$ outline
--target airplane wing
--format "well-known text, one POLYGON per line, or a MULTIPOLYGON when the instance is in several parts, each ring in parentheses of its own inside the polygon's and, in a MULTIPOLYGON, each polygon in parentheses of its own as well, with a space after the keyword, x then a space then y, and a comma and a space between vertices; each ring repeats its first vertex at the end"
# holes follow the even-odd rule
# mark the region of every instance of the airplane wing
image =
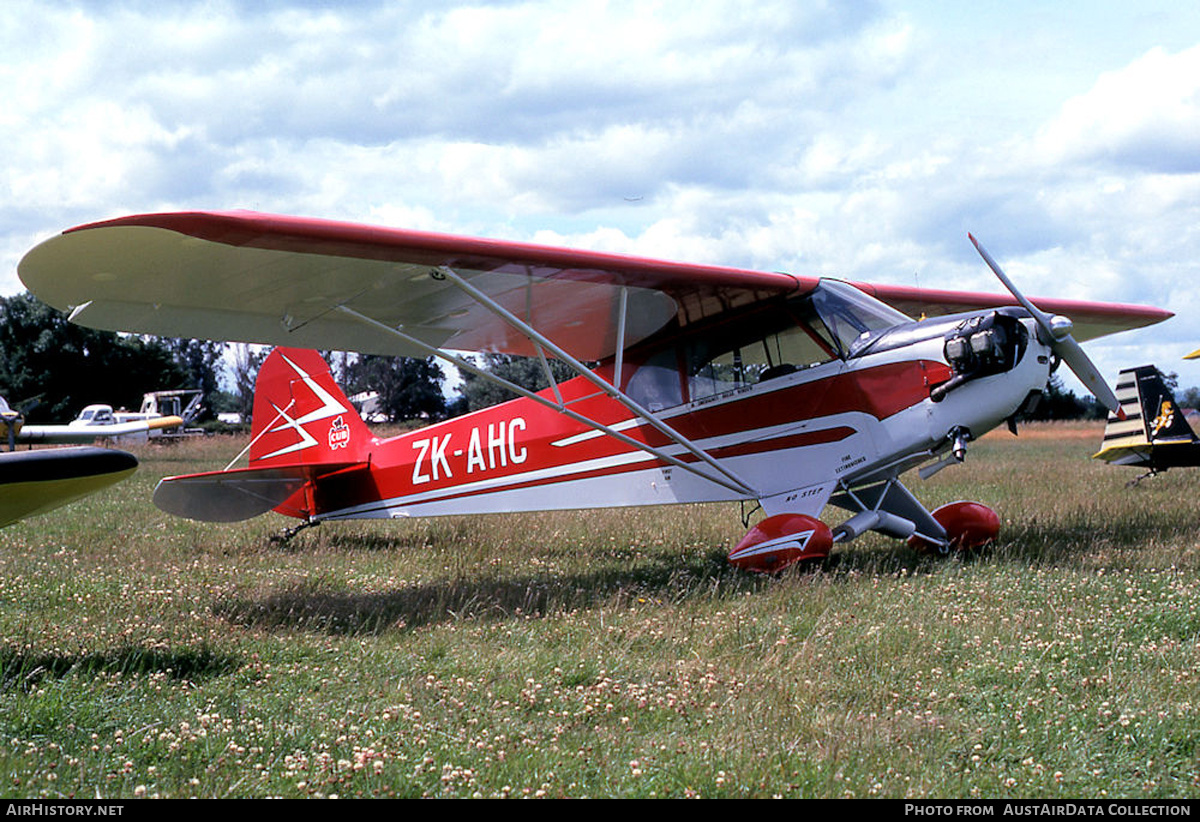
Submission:
POLYGON ((21 425, 15 440, 22 443, 55 444, 88 444, 96 440, 141 434, 156 430, 181 426, 185 422, 178 416, 168 416, 145 420, 105 425, 83 426, 57 425, 21 425))
POLYGON ((113 484, 130 475, 137 467, 137 459, 124 451, 90 447, 70 447, 0 453, 0 528, 18 520, 54 509, 113 484))
MULTIPOLYGON (((1069 317, 1073 323, 1072 336, 1078 341, 1085 341, 1118 332, 1153 324, 1174 316, 1171 312, 1145 306, 1049 298, 1032 298, 1032 302, 1045 312, 1069 317)), ((855 283, 860 289, 912 317, 937 316, 983 309, 1020 305, 1010 294, 989 294, 915 288, 902 286, 855 283)))
MULTIPOLYGON (((21 279, 34 294, 83 325, 109 330, 407 356, 426 356, 429 348, 535 355, 534 343, 502 315, 506 311, 582 362, 602 360, 646 338, 675 319, 682 326, 727 310, 816 288, 817 277, 680 263, 519 243, 244 212, 191 212, 132 216, 73 228, 33 248, 18 265, 21 279), (421 344, 407 342, 396 330, 421 344)), ((1045 310, 1073 317, 1078 339, 1159 322, 1172 314, 1155 308, 1034 299, 1045 310)), ((916 316, 1016 304, 1013 297, 858 284, 859 288, 916 316)))
POLYGON ((624 346, 653 334, 678 314, 697 318, 770 296, 799 291, 802 282, 789 275, 673 263, 524 244, 244 212, 164 214, 129 217, 69 230, 32 250, 20 265, 22 279, 40 298, 86 325, 111 330, 408 356, 426 356, 379 327, 359 321, 342 309, 357 312, 384 326, 398 328, 432 346, 452 350, 534 354, 528 340, 442 273, 448 268, 511 313, 548 330, 556 343, 583 361, 610 357, 617 349, 617 315, 625 304, 624 346))

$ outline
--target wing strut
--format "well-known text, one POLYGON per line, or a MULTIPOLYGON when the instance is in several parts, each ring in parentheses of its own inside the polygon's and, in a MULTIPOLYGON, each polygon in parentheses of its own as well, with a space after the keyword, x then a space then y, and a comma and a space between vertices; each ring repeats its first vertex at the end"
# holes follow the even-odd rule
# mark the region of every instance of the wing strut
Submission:
MULTIPOLYGON (((531 326, 514 315, 489 296, 468 282, 449 266, 438 266, 436 273, 442 275, 482 305, 486 307, 537 345, 543 347, 633 414, 643 419, 658 431, 713 468, 734 484, 721 483, 732 490, 756 496, 756 492, 747 483, 709 454, 622 392, 619 388, 608 382, 531 326)), ((622 294, 622 315, 625 304, 623 289, 622 294)), ((623 340, 618 340, 618 352, 623 344, 623 340)), ((623 335, 624 316, 620 324, 623 335)))
POLYGON ((429 344, 405 332, 374 319, 344 305, 337 306, 338 310, 359 321, 399 338, 418 349, 496 384, 635 448, 647 452, 664 461, 746 497, 757 498, 760 494, 704 451, 651 414, 545 337, 461 280, 456 273, 441 267, 437 273, 451 279, 474 298, 497 313, 537 345, 544 347, 625 407, 698 458, 718 471, 721 476, 715 476, 664 451, 589 418, 567 407, 556 390, 557 402, 488 372, 466 359, 429 344))
POLYGON ((616 342, 613 382, 618 389, 622 383, 626 327, 626 320, 628 300, 628 291, 627 287, 622 286, 619 293, 620 297, 618 313, 618 322, 616 342))

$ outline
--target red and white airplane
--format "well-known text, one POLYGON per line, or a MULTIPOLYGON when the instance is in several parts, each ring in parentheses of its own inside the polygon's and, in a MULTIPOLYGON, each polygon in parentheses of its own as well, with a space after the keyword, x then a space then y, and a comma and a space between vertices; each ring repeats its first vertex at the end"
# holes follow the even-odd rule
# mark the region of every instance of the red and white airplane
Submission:
POLYGON ((1012 296, 871 285, 247 212, 137 215, 71 229, 28 252, 18 273, 31 291, 81 324, 104 329, 279 345, 260 373, 248 467, 164 480, 154 498, 165 510, 205 520, 234 521, 273 509, 309 521, 740 500, 759 502, 765 515, 729 555, 737 566, 766 572, 827 555, 833 546, 873 529, 940 552, 994 539, 999 518, 982 504, 961 502, 930 512, 900 483, 901 474, 920 465, 922 478, 962 459, 970 441, 1014 418, 1039 395, 1060 358, 1113 411, 1117 400, 1076 342, 1165 320, 1171 312, 1139 306, 1022 297, 982 248, 978 248, 1012 296), (564 361, 577 375, 565 381, 537 394, 507 383, 519 399, 387 440, 372 437, 310 347, 442 359, 491 379, 460 352, 498 352, 564 361), (818 518, 830 503, 851 515, 832 529, 818 518))

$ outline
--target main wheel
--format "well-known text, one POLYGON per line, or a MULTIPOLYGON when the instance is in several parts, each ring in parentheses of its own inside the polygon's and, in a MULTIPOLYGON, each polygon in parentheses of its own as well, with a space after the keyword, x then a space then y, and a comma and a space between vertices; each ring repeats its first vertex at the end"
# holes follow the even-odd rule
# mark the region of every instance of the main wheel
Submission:
MULTIPOLYGON (((969 501, 959 501, 942 506, 932 512, 932 516, 944 529, 950 542, 948 551, 965 552, 975 551, 992 542, 999 536, 1000 520, 995 511, 983 504, 969 501)), ((914 534, 907 543, 916 550, 927 553, 940 553, 940 547, 914 534)))
POLYGON ((742 569, 762 573, 776 573, 797 562, 828 558, 833 543, 831 529, 817 518, 799 514, 780 514, 766 518, 754 526, 743 538, 728 556, 730 563, 742 569))

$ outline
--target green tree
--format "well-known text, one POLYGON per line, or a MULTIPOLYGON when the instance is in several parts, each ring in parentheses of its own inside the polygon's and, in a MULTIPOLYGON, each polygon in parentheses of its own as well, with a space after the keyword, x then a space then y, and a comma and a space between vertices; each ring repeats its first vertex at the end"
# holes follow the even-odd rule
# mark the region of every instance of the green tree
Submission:
MULTIPOLYGON (((531 391, 540 391, 550 386, 540 360, 534 357, 521 357, 502 354, 487 353, 481 355, 480 365, 485 371, 531 391)), ((461 372, 463 380, 460 390, 459 410, 464 413, 491 406, 518 397, 515 393, 487 379, 468 372, 461 372)), ((560 361, 547 360, 556 382, 561 383, 575 376, 571 368, 560 361)))
POLYGON ((1092 419, 1104 419, 1108 411, 1090 395, 1080 398, 1072 391, 1064 387, 1062 378, 1056 374, 1052 374, 1036 407, 1024 415, 1023 419, 1038 421, 1092 419))
POLYGON ((415 358, 363 355, 345 365, 343 379, 348 394, 370 391, 378 392, 381 408, 390 421, 397 422, 415 419, 440 419, 446 415, 446 401, 440 386, 445 376, 434 358, 415 358))
POLYGON ((1200 409, 1200 387, 1191 387, 1177 394, 1178 401, 1181 407, 1185 408, 1200 409))
POLYGON ((187 387, 185 372, 175 361, 171 351, 160 339, 125 335, 85 328, 69 323, 64 315, 25 292, 14 296, 0 298, 0 393, 13 404, 27 407, 27 417, 38 422, 61 422, 71 419, 87 404, 106 402, 117 408, 139 408, 143 392, 187 387), (28 402, 36 400, 36 405, 29 409, 28 402))
POLYGON ((261 348, 247 344, 237 344, 234 349, 233 372, 233 393, 236 399, 236 411, 239 415, 243 424, 249 424, 252 417, 255 387, 258 372, 270 349, 261 348))

